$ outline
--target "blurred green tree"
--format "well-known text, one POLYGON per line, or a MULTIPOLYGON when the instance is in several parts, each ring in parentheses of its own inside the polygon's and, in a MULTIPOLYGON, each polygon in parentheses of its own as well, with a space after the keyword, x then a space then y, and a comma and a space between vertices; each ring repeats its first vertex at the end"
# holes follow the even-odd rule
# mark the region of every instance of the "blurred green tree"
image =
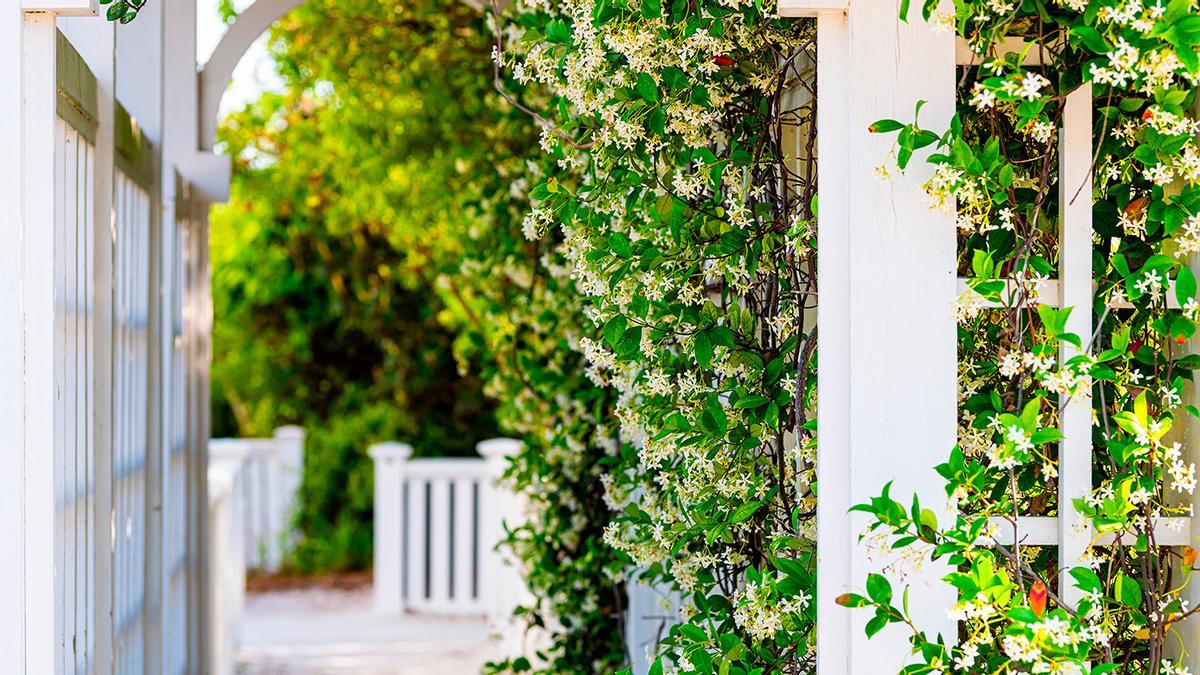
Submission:
POLYGON ((477 190, 475 178, 504 141, 497 136, 503 114, 492 109, 490 44, 481 15, 457 0, 429 0, 401 5, 375 0, 313 0, 275 24, 268 43, 284 85, 226 118, 219 140, 235 161, 231 201, 214 209, 211 233, 215 321, 213 379, 214 435, 265 435, 284 422, 301 424, 309 431, 301 504, 297 519, 302 537, 290 563, 300 572, 367 568, 371 560, 372 469, 365 450, 370 443, 391 438, 412 443, 418 456, 471 454, 476 441, 498 434, 493 406, 484 396, 478 374, 454 359, 452 346, 464 303, 442 301, 456 291, 443 273, 455 267, 478 221, 461 207, 477 190))

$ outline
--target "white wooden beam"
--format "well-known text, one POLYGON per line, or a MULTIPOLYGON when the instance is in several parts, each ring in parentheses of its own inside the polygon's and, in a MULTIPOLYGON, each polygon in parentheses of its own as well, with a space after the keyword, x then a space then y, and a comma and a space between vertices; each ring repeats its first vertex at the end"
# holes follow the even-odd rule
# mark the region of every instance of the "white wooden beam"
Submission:
MULTIPOLYGON (((1004 546, 1011 546, 1017 539, 1024 546, 1058 546, 1060 539, 1060 518, 1053 516, 1023 516, 1017 519, 1016 539, 1011 520, 1001 517, 991 518, 990 522, 996 528, 996 536, 992 539, 980 540, 981 545, 992 541, 1004 546)), ((1195 519, 1184 517, 1162 517, 1154 520, 1153 529, 1156 542, 1161 546, 1180 546, 1187 545, 1192 541, 1190 532, 1195 519)), ((1128 536, 1118 538, 1115 533, 1103 533, 1096 535, 1089 533, 1089 542, 1097 546, 1129 545, 1133 543, 1132 538, 1128 536)))
MULTIPOLYGON (((1086 344, 1092 333, 1093 276, 1092 263, 1092 86, 1086 83, 1067 96, 1060 133, 1059 199, 1059 231, 1061 307, 1073 307, 1066 324, 1066 330, 1079 336, 1086 344)), ((1062 439, 1059 444, 1058 482, 1060 566, 1076 566, 1084 560, 1092 537, 1090 523, 1076 508, 1073 500, 1089 493, 1092 488, 1092 399, 1090 385, 1086 391, 1060 399, 1062 439)), ((1059 589, 1063 601, 1073 606, 1082 598, 1081 592, 1068 582, 1059 589)), ((1064 363, 1081 351, 1065 342, 1060 345, 1060 361, 1064 363)))
POLYGON ((888 629, 868 640, 863 630, 869 613, 836 616, 828 601, 846 591, 861 591, 869 573, 884 573, 891 578, 898 597, 904 586, 923 601, 909 605, 917 624, 953 642, 957 627, 943 612, 956 599, 952 588, 940 580, 947 568, 939 563, 910 568, 898 560, 887 560, 886 548, 873 557, 857 538, 869 522, 863 514, 845 515, 847 506, 868 501, 891 480, 896 497, 919 494, 922 504, 945 518, 948 508, 942 481, 932 468, 946 459, 956 441, 957 395, 956 325, 949 309, 956 295, 956 234, 953 214, 930 210, 920 188, 933 172, 920 155, 892 182, 881 181, 874 169, 891 155, 895 136, 869 133, 870 124, 881 118, 911 119, 918 101, 925 100, 921 122, 936 129, 948 126, 955 107, 954 36, 939 32, 915 15, 901 22, 898 0, 859 0, 851 5, 844 21, 818 11, 818 110, 820 298, 818 316, 820 341, 818 466, 821 495, 818 518, 818 621, 831 621, 818 631, 818 674, 863 675, 898 671, 908 661, 911 647, 903 631, 888 629))
MULTIPOLYGON (((0 164, 0 202, 13 207, 0 209, 0 240, 10 244, 0 247, 0 447, 7 470, 0 472, 0 538, 24 546, 24 376, 22 292, 22 248, 15 243, 22 241, 23 156, 22 99, 23 13, 7 6, 0 13, 0 61, 9 67, 0 68, 0 119, 8 121, 0 126, 0 153, 6 160, 0 164)), ((13 550, 12 555, 0 556, 0 673, 25 673, 24 578, 24 557, 13 550)))
POLYGON ((780 17, 817 17, 824 13, 845 13, 849 8, 849 0, 780 0, 777 10, 780 17))
MULTIPOLYGON (((1194 673, 1200 672, 1200 650, 1194 646, 1200 645, 1200 617, 1194 616, 1175 627, 1181 640, 1168 640, 1169 648, 1177 651, 1170 656, 1179 658, 1181 650, 1187 652, 1180 663, 1194 673)), ((1200 420, 1189 414, 1184 414, 1181 427, 1182 436, 1183 458, 1186 462, 1200 463, 1200 420)), ((1182 544, 1200 549, 1200 490, 1195 490, 1192 495, 1182 498, 1183 506, 1191 511, 1189 524, 1185 531, 1188 540, 1182 544)), ((1200 390, 1193 378, 1185 378, 1184 401, 1189 404, 1200 404, 1200 390)), ((1200 604, 1200 584, 1188 583, 1180 594, 1194 607, 1200 604)), ((1200 332, 1188 340, 1185 353, 1180 355, 1200 353, 1200 332)), ((1185 260, 1193 274, 1200 274, 1200 254, 1191 254, 1185 260)), ((1200 102, 1195 102, 1189 114, 1194 119, 1200 117, 1200 102)), ((1173 288, 1169 297, 1174 298, 1175 294, 1173 288)))
POLYGON ((24 671, 28 673, 54 673, 55 642, 54 607, 55 562, 54 558, 55 510, 54 469, 56 382, 54 371, 55 286, 54 169, 56 102, 56 37, 55 14, 41 11, 24 13, 19 64, 23 104, 19 120, 23 140, 19 166, 21 177, 21 235, 9 242, 21 241, 21 321, 23 333, 23 386, 19 406, 23 408, 23 476, 24 547, 24 671))
POLYGON ((60 16, 97 16, 99 12, 99 6, 97 0, 21 0, 21 10, 28 12, 48 12, 60 16))
POLYGON ((819 212, 817 233, 819 254, 817 323, 818 327, 818 441, 817 480, 822 492, 817 502, 818 562, 817 587, 817 623, 823 628, 816 634, 819 675, 842 673, 849 667, 849 636, 853 628, 851 612, 829 600, 850 591, 863 580, 852 577, 851 563, 855 534, 846 524, 848 511, 853 505, 851 491, 850 433, 851 417, 850 376, 850 265, 852 258, 850 243, 850 116, 851 102, 849 61, 850 37, 848 16, 844 13, 830 12, 818 15, 817 78, 820 91, 817 101, 817 139, 819 212))

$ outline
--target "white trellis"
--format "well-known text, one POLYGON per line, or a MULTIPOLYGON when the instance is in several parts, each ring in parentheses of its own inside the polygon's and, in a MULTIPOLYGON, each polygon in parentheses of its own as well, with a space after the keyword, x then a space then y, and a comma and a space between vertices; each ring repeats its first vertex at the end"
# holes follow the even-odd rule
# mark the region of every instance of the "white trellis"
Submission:
MULTIPOLYGON (((206 206, 227 188, 228 164, 205 151, 228 70, 255 35, 300 0, 259 0, 243 13, 208 65, 196 68, 195 1, 150 2, 138 20, 116 33, 93 0, 5 0, 0 14, 0 150, 0 242, 0 392, 0 445, 13 468, 0 473, 0 530, 20 553, 0 558, 0 672, 212 672, 207 642, 206 514, 207 373, 209 316, 206 206)), ((953 217, 929 210, 919 187, 931 174, 919 161, 887 184, 873 173, 891 148, 892 138, 868 134, 867 125, 880 118, 907 119, 923 99, 922 121, 934 129, 945 126, 955 108, 955 66, 971 54, 915 17, 899 22, 899 0, 782 0, 782 15, 815 17, 818 26, 819 288, 819 365, 818 654, 821 675, 893 673, 910 648, 902 632, 889 630, 868 642, 862 629, 867 617, 830 602, 880 568, 855 540, 865 521, 846 512, 895 479, 895 494, 919 493, 924 504, 946 511, 941 479, 932 471, 954 444, 957 418, 955 327, 948 308, 965 280, 957 279, 953 217)), ((1042 288, 1042 297, 1082 309, 1092 301, 1090 182, 1092 107, 1088 88, 1068 98, 1061 132, 1062 224, 1059 278, 1042 288)), ((1089 404, 1083 400, 1064 409, 1057 517, 1022 517, 1018 524, 1024 546, 1057 546, 1064 564, 1077 560, 1093 538, 1071 505, 1092 483, 1089 404)), ((954 592, 939 580, 946 569, 932 566, 912 572, 913 610, 923 627, 952 637, 954 626, 943 614, 954 592)), ((426 476, 429 504, 448 504, 477 485, 465 473, 452 482, 426 476)), ((1196 541, 1197 518, 1157 522, 1158 542, 1178 546, 1196 541)), ((446 565, 469 547, 465 522, 430 555, 446 565)), ((422 504, 393 498, 380 501, 381 515, 417 514, 422 504)), ((414 603, 451 600, 450 583, 423 588, 414 603)), ((393 575, 381 586, 391 604, 404 600, 403 575, 393 575)), ((1069 331, 1091 334, 1090 312, 1075 311, 1069 331)), ((480 585, 455 566, 454 593, 480 585)), ((1191 644, 1200 644, 1200 623, 1183 627, 1191 644)), ((399 570, 404 551, 384 548, 399 570)), ((1186 438, 1200 439, 1200 424, 1192 421, 1186 438)), ((1193 585, 1191 602, 1200 602, 1200 585, 1193 585)))
POLYGON ((375 608, 384 615, 408 610, 444 615, 480 615, 499 621, 508 616, 512 608, 528 599, 514 567, 496 547, 503 537, 504 526, 519 526, 520 510, 512 495, 498 483, 507 460, 521 445, 513 439, 492 439, 478 444, 479 457, 411 459, 412 447, 402 443, 384 443, 371 446, 369 452, 375 463, 375 608))
MULTIPOLYGON (((823 674, 895 672, 905 662, 909 647, 901 631, 886 632, 867 642, 862 626, 867 617, 845 612, 829 600, 862 584, 869 572, 880 571, 856 539, 865 522, 854 516, 846 528, 846 509, 871 497, 889 480, 896 480, 895 494, 914 492, 940 512, 946 505, 939 478, 931 471, 954 443, 956 414, 954 324, 947 307, 968 280, 955 278, 955 232, 953 218, 926 208, 920 188, 930 170, 916 161, 904 174, 884 183, 872 171, 886 158, 892 139, 870 135, 868 125, 879 118, 910 119, 918 99, 926 101, 921 121, 932 128, 944 127, 954 109, 955 65, 970 63, 972 52, 914 16, 906 23, 896 23, 900 4, 891 0, 782 0, 780 10, 786 16, 816 16, 818 28, 819 288, 818 320, 820 336, 818 475, 822 493, 818 506, 818 671, 823 674)), ((1092 334, 1092 94, 1086 84, 1067 97, 1060 133, 1060 277, 1041 290, 1043 298, 1058 305, 1075 307, 1066 330, 1084 336, 1092 334)), ((1079 563, 1089 545, 1121 545, 1111 536, 1095 537, 1072 503, 1092 489, 1091 401, 1086 397, 1063 407, 1059 466, 1059 517, 1018 517, 1020 544, 1058 547, 1061 567, 1079 563)), ((935 566, 913 571, 905 582, 915 588, 911 607, 921 627, 954 639, 954 626, 942 612, 953 603, 953 591, 937 580, 947 570, 935 566)), ((1163 545, 1184 545, 1196 540, 1196 520, 1184 518, 1155 522, 1156 539, 1163 545)), ((1200 644, 1200 624, 1182 627, 1186 644, 1200 644)), ((1013 544, 1012 524, 1000 522, 1000 543, 1013 544)), ((1069 581, 1061 589, 1067 603, 1079 600, 1069 581)), ((1059 359, 1071 358, 1073 348, 1065 347, 1059 359)), ((1013 52, 1023 45, 1004 45, 1013 52)))
MULTIPOLYGON (((203 616, 201 542, 204 444, 207 431, 207 271, 204 199, 191 199, 187 182, 173 180, 181 151, 163 152, 170 135, 163 133, 163 91, 145 93, 153 78, 134 78, 123 88, 133 105, 128 111, 117 101, 117 72, 132 75, 149 63, 161 63, 162 40, 122 41, 90 0, 7 0, 0 9, 0 49, 10 65, 0 77, 2 191, 7 205, 0 219, 0 344, 0 445, 9 464, 0 479, 0 530, 13 549, 0 565, 0 673, 206 673, 199 618, 203 616), (160 55, 148 60, 139 52, 157 44, 160 55)), ((166 16, 159 9, 159 36, 166 16)))

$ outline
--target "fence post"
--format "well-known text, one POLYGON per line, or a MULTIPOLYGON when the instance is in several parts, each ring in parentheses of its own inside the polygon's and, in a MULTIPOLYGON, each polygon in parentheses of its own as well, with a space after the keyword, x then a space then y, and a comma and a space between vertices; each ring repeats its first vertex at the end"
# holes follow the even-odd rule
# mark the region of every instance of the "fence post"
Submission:
POLYGON ((403 567, 404 543, 407 534, 404 530, 404 492, 405 466, 413 452, 412 447, 404 443, 390 442, 370 446, 368 453, 374 461, 374 493, 375 499, 374 522, 374 602, 376 612, 382 614, 399 614, 404 611, 406 592, 403 567))
POLYGON ((486 587, 481 594, 485 601, 490 631, 499 636, 502 656, 521 652, 521 634, 512 620, 515 608, 529 600, 529 594, 511 553, 498 547, 504 537, 505 527, 514 528, 521 524, 523 508, 520 498, 500 482, 509 460, 521 450, 521 441, 509 438, 487 439, 477 444, 477 452, 486 462, 488 470, 481 486, 482 500, 480 531, 481 570, 480 578, 486 581, 486 587))
POLYGON ((209 624, 208 662, 214 675, 228 675, 234 673, 234 653, 239 643, 245 596, 246 556, 242 526, 244 516, 241 484, 243 479, 244 463, 234 456, 216 460, 207 470, 208 498, 207 514, 208 556, 211 586, 209 624))
MULTIPOLYGON (((818 11, 818 81, 823 83, 818 101, 819 287, 818 321, 821 353, 818 373, 819 427, 817 473, 821 491, 817 511, 818 546, 817 671, 820 675, 869 675, 900 670, 912 648, 902 631, 887 629, 868 643, 863 627, 869 615, 849 612, 829 600, 848 591, 861 591, 869 573, 885 572, 897 587, 908 584, 922 601, 911 608, 920 625, 953 641, 957 628, 941 609, 954 603, 954 590, 942 581, 944 563, 913 569, 856 541, 868 523, 863 514, 846 515, 850 507, 876 496, 887 482, 896 481, 891 493, 902 500, 914 493, 943 519, 949 508, 940 478, 930 468, 945 460, 956 440, 956 325, 949 309, 956 295, 954 214, 929 209, 920 187, 933 172, 921 156, 889 182, 881 181, 874 168, 888 159, 895 139, 869 131, 878 118, 911 119, 918 101, 925 101, 920 121, 937 129, 947 125, 955 109, 954 36, 936 32, 928 21, 900 19, 900 0, 861 0, 833 3, 818 11)), ((954 12, 947 2, 939 10, 954 12)))
POLYGON ((279 569, 284 551, 293 543, 291 520, 298 502, 298 495, 303 473, 303 463, 305 432, 303 428, 289 425, 277 428, 274 433, 275 456, 271 472, 272 484, 271 505, 272 512, 270 521, 272 530, 267 548, 268 554, 267 569, 273 572, 279 569))

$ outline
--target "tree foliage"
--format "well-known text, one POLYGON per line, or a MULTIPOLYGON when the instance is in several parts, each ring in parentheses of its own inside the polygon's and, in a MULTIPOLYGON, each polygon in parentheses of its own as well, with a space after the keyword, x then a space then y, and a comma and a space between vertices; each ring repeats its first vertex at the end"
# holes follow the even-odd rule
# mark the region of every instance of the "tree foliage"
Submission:
POLYGON ((497 434, 492 403, 485 400, 479 375, 453 359, 452 309, 436 287, 439 276, 463 254, 463 240, 473 221, 461 215, 461 201, 493 142, 487 120, 487 41, 479 35, 479 16, 457 3, 423 3, 397 11, 393 5, 361 0, 354 4, 313 2, 289 15, 271 30, 271 50, 285 85, 227 118, 220 139, 236 161, 231 202, 214 213, 212 229, 215 322, 214 390, 234 432, 261 436, 283 422, 301 423, 310 431, 299 524, 305 536, 294 561, 302 568, 358 568, 370 563, 371 465, 365 453, 369 443, 390 438, 411 442, 419 455, 471 454, 476 441, 497 434))

